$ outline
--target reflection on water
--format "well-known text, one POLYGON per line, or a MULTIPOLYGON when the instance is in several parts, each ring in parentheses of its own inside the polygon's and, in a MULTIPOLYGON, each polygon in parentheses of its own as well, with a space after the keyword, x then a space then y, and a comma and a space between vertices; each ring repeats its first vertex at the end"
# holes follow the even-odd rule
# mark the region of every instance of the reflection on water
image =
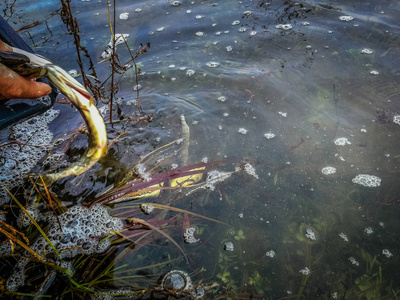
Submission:
MULTIPOLYGON (((180 115, 185 115, 190 131, 189 163, 221 161, 231 162, 246 159, 254 163, 256 176, 238 173, 208 190, 200 190, 188 195, 160 193, 178 207, 222 221, 229 226, 202 220, 193 221, 197 243, 183 245, 190 261, 178 260, 153 270, 129 273, 129 276, 145 275, 154 280, 129 281, 114 274, 114 286, 136 288, 142 283, 153 286, 160 274, 179 268, 191 274, 193 282, 205 281, 207 298, 274 299, 396 299, 400 285, 397 274, 399 245, 397 233, 400 191, 398 187, 400 90, 399 85, 399 39, 398 4, 394 2, 361 2, 336 1, 328 3, 317 1, 229 1, 116 1, 116 33, 129 34, 128 43, 134 51, 139 43, 151 42, 149 52, 137 60, 143 72, 139 77, 141 103, 146 114, 155 114, 151 123, 121 123, 107 129, 112 144, 105 159, 86 174, 74 179, 63 181, 52 189, 67 204, 83 203, 123 179, 142 157, 159 147, 179 138, 181 130, 180 115)), ((77 68, 72 38, 66 34, 57 15, 49 15, 59 7, 49 0, 46 7, 33 0, 16 2, 10 22, 16 29, 40 19, 41 24, 21 33, 36 51, 68 70, 77 68)), ((103 82, 111 73, 109 65, 99 58, 111 40, 105 1, 72 2, 74 15, 79 21, 82 42, 95 62, 98 79, 103 82)), ((140 267, 165 261, 168 256, 179 257, 178 250, 158 240, 155 247, 144 246, 128 259, 115 260, 116 267, 140 267)), ((117 106, 122 119, 129 117, 136 111, 135 73, 131 68, 120 81, 117 106)), ((120 44, 118 50, 122 62, 129 60, 129 52, 120 44)), ((86 139, 82 137, 72 142, 72 149, 84 148, 86 139)), ((163 172, 173 164, 183 164, 178 160, 163 165, 163 172)), ((182 246, 182 234, 174 232, 173 236, 182 246)), ((69 121, 65 130, 77 127, 73 121, 69 121)), ((58 104, 61 115, 68 109, 58 104)), ((130 251, 122 244, 118 252, 130 251)), ((196 297, 192 289, 186 296, 196 297)), ((70 150, 69 155, 81 156, 70 150)))

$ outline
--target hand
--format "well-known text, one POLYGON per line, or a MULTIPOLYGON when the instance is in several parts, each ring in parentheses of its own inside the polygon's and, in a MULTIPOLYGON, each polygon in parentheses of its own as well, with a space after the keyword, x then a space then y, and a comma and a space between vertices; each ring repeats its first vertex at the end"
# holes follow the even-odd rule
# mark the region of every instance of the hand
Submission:
MULTIPOLYGON (((0 100, 4 99, 27 98, 36 98, 44 96, 49 94, 51 90, 50 86, 46 84, 41 82, 37 82, 32 79, 28 79, 21 76, 4 65, 0 63, 0 100)), ((12 51, 12 47, 4 43, 0 39, 0 51, 12 51)))

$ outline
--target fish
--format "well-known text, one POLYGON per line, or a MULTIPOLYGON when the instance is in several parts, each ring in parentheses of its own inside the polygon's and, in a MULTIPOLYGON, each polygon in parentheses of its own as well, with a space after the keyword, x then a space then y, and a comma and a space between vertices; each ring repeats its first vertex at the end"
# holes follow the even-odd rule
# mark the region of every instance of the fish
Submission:
MULTIPOLYGON (((22 59, 23 63, 29 66, 24 70, 35 71, 29 77, 46 77, 59 89, 61 93, 68 97, 71 102, 77 109, 85 122, 88 132, 88 147, 78 162, 74 163, 65 170, 55 173, 46 174, 44 177, 46 184, 50 184, 60 179, 73 175, 77 176, 83 173, 93 166, 102 157, 107 153, 107 135, 104 121, 100 113, 95 104, 94 97, 76 80, 60 67, 43 57, 12 46, 12 52, 18 55, 27 57, 29 61, 22 59)), ((16 69, 16 72, 23 75, 23 71, 16 69)))

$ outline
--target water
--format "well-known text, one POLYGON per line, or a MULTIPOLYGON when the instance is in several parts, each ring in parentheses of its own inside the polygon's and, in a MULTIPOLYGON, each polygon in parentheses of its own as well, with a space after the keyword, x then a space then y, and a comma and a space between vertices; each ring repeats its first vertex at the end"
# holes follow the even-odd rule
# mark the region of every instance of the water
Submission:
MULTIPOLYGON (((53 187, 53 191, 68 205, 86 202, 121 180, 142 156, 180 137, 182 113, 191 130, 188 164, 200 162, 206 157, 208 162, 225 161, 227 166, 215 166, 221 172, 233 172, 232 162, 249 161, 254 170, 236 173, 208 190, 201 189, 188 195, 163 191, 158 198, 148 198, 150 202, 171 202, 174 206, 220 220, 228 226, 197 218, 190 220, 198 243, 184 244, 182 228, 169 232, 187 253, 189 265, 173 244, 162 239, 146 245, 126 256, 115 256, 115 266, 121 268, 105 288, 132 288, 154 286, 161 275, 175 269, 190 273, 195 284, 202 280, 205 286, 219 283, 205 292, 207 298, 276 299, 285 298, 312 299, 395 299, 400 286, 397 274, 399 245, 398 236, 398 175, 400 126, 393 121, 400 112, 398 37, 400 29, 398 19, 399 7, 396 2, 302 1, 180 1, 179 5, 170 1, 116 1, 116 33, 129 34, 128 43, 134 52, 140 43, 151 43, 149 51, 136 60, 144 74, 139 76, 140 98, 145 114, 155 114, 151 123, 124 122, 108 128, 109 140, 115 140, 105 159, 85 174, 75 179, 62 181, 53 187), (181 257, 167 264, 140 271, 123 271, 127 266, 138 268, 181 257), (129 13, 128 19, 118 19, 122 13, 129 13), (226 244, 234 246, 229 251, 223 250, 226 244), (128 134, 118 137, 123 130, 128 134)), ((21 33, 34 49, 67 70, 78 69, 72 36, 68 35, 58 15, 50 14, 60 7, 57 1, 30 1, 16 2, 10 22, 16 29, 40 19, 40 25, 21 33)), ((74 1, 71 8, 80 25, 81 40, 95 64, 98 79, 103 82, 111 72, 109 64, 100 58, 110 40, 110 32, 105 1, 74 1)), ((130 69, 122 78, 117 95, 122 118, 131 117, 136 108, 131 104, 136 98, 134 69, 130 69)), ((76 111, 58 103, 55 108, 60 111, 59 120, 49 126, 57 134, 78 127, 80 120, 76 111)), ((66 153, 79 158, 87 138, 81 135, 72 144, 72 150, 66 153)), ((114 214, 129 215, 128 204, 113 205, 114 214)), ((122 43, 117 49, 122 63, 130 59, 126 48, 122 43)), ((176 156, 165 162, 163 172, 172 164, 183 165, 183 160, 176 156)), ((126 244, 120 243, 115 253, 124 253, 126 244)), ((139 213, 136 217, 152 219, 139 213)), ((175 214, 169 211, 164 220, 175 214)))

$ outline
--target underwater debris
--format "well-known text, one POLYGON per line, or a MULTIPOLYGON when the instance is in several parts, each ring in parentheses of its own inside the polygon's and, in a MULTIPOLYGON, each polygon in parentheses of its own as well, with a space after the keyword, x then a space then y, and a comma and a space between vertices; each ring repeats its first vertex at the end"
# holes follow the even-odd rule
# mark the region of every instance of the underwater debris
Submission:
POLYGON ((352 182, 366 187, 379 187, 381 184, 381 179, 378 177, 373 175, 363 174, 358 174, 354 179, 353 177, 352 182))
POLYGON ((336 173, 336 168, 329 166, 322 168, 321 172, 325 175, 330 175, 336 173))
POLYGON ((370 74, 375 76, 380 74, 379 71, 375 70, 371 70, 370 73, 370 74))
POLYGON ((170 5, 176 7, 180 5, 182 3, 179 1, 172 1, 171 0, 170 5))

